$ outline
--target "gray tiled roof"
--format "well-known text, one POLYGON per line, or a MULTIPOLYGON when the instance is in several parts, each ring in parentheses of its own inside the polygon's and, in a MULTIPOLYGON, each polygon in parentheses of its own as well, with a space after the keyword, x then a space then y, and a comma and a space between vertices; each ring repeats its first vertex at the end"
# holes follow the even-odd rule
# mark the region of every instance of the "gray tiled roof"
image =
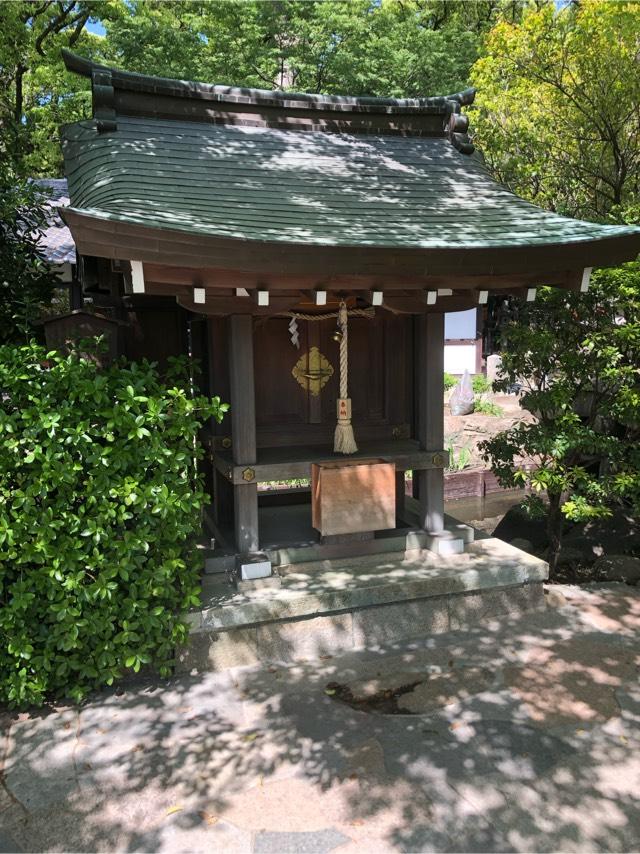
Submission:
POLYGON ((45 231, 40 243, 47 261, 52 264, 59 265, 66 263, 76 264, 75 244, 69 228, 62 221, 57 208, 69 206, 69 196, 66 178, 60 179, 48 179, 35 179, 35 183, 49 191, 48 207, 50 208, 49 225, 45 231))
POLYGON ((93 120, 66 126, 63 145, 73 209, 91 217, 200 234, 268 242, 344 246, 383 246, 425 249, 444 249, 559 245, 638 233, 633 227, 600 225, 563 217, 534 206, 495 182, 478 159, 463 155, 445 138, 330 133, 119 116, 115 132, 98 133, 93 120))

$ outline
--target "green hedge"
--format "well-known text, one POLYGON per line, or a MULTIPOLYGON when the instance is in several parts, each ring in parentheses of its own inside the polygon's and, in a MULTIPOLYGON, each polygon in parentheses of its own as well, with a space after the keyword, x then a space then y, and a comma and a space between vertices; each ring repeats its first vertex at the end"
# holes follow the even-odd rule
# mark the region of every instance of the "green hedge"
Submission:
POLYGON ((192 541, 200 528, 200 508, 206 497, 195 468, 194 436, 207 417, 221 419, 227 407, 219 399, 191 398, 184 386, 167 387, 151 363, 116 364, 101 370, 92 359, 48 353, 34 344, 23 347, 0 346, 0 700, 17 707, 41 703, 49 696, 67 695, 77 700, 93 687, 111 683, 126 672, 149 664, 168 674, 175 646, 186 639, 187 628, 180 614, 198 601, 199 574, 192 541))

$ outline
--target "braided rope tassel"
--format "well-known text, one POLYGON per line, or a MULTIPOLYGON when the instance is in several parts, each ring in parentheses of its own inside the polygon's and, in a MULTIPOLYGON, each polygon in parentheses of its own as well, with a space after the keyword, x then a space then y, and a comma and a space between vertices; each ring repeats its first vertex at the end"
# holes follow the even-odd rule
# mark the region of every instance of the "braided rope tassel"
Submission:
POLYGON ((358 450, 351 423, 351 401, 348 397, 348 316, 346 304, 343 300, 340 305, 338 316, 338 322, 342 335, 340 341, 340 396, 337 402, 337 422, 334 440, 334 453, 352 454, 358 450))

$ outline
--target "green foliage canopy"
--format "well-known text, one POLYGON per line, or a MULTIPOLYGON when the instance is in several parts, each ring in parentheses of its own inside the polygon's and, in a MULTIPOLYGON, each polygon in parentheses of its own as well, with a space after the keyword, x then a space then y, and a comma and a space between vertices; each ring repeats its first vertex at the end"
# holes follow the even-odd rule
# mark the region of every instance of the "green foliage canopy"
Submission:
POLYGON ((163 386, 153 365, 147 362, 98 368, 94 360, 48 352, 32 344, 21 347, 0 346, 0 675, 0 700, 16 707, 42 703, 47 696, 65 694, 79 700, 90 688, 110 684, 124 673, 150 664, 166 674, 176 646, 188 636, 182 614, 198 601, 199 565, 190 543, 200 528, 200 509, 205 498, 193 461, 203 453, 192 442, 200 426, 209 416, 221 420, 227 407, 218 399, 192 398, 184 388, 163 386))
POLYGON ((480 445, 503 487, 526 485, 548 498, 548 524, 552 569, 560 549, 563 517, 577 521, 610 514, 612 504, 623 500, 640 508, 640 264, 636 262, 615 269, 596 272, 589 294, 567 293, 551 288, 541 290, 537 302, 524 304, 520 318, 505 329, 501 376, 493 388, 504 390, 517 381, 523 384, 522 406, 536 416, 536 423, 521 423, 480 445))
POLYGON ((46 198, 36 185, 20 176, 9 159, 0 157, 0 344, 15 341, 26 342, 33 332, 33 324, 40 317, 43 307, 50 303, 58 278, 45 261, 40 244, 42 233, 47 224, 46 198))
POLYGON ((515 192, 548 209, 596 221, 637 219, 640 166, 640 75, 638 71, 638 45, 640 41, 640 5, 636 2, 604 2, 600 0, 584 0, 557 10, 553 4, 527 8, 520 25, 501 20, 488 35, 483 53, 472 69, 471 78, 478 91, 472 125, 479 146, 485 154, 492 172, 515 192))

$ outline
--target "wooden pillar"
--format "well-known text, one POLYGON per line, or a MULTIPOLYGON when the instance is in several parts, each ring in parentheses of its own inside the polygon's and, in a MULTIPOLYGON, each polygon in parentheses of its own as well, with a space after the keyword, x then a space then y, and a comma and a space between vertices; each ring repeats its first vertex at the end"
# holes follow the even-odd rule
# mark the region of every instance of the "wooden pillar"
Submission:
MULTIPOLYGON (((419 408, 418 429, 418 436, 422 449, 432 452, 442 451, 444 443, 444 313, 429 313, 421 316, 419 320, 418 403, 419 408)), ((444 527, 444 469, 440 467, 418 472, 419 484, 420 522, 422 528, 431 533, 440 533, 444 527)))
POLYGON ((402 521, 404 517, 405 505, 405 470, 400 470, 396 472, 395 486, 396 508, 396 514, 397 520, 402 521))
MULTIPOLYGON (((253 320, 251 315, 232 315, 229 320, 229 354, 231 422, 232 426, 232 448, 234 464, 250 467, 256 464, 256 434, 253 335, 253 320)), ((234 513, 236 549, 242 553, 259 551, 257 483, 234 485, 234 513)))

